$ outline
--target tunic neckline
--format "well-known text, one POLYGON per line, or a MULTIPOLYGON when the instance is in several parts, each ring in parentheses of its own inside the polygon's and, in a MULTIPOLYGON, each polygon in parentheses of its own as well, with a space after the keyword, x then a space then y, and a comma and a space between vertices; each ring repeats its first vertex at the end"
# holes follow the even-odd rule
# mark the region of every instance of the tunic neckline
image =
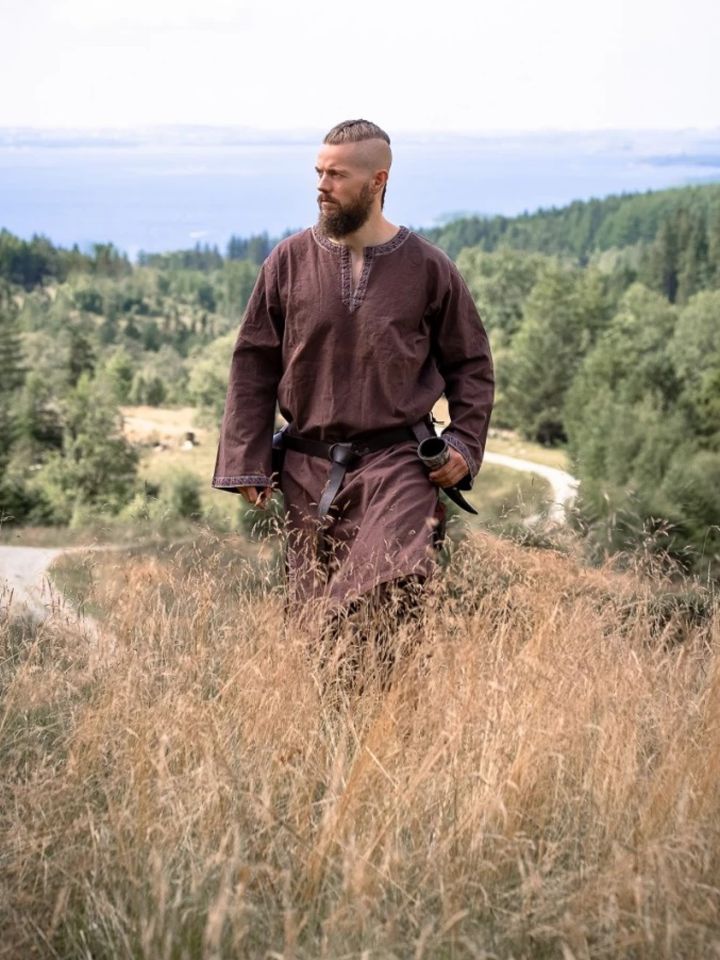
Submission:
MULTIPOLYGON (((395 235, 389 240, 381 244, 363 247, 363 254, 371 251, 373 256, 386 254, 391 252, 398 248, 407 238, 410 232, 408 227, 401 225, 395 235)), ((313 236, 320 246, 337 255, 342 255, 343 251, 350 253, 346 244, 337 243, 331 240, 317 229, 317 225, 313 225, 311 229, 313 236)))
POLYGON ((333 242, 319 231, 314 224, 311 229, 313 237, 322 248, 340 257, 340 272, 341 298, 343 303, 352 314, 364 300, 372 265, 375 257, 391 253, 402 245, 410 234, 409 227, 401 225, 395 235, 389 240, 381 244, 363 247, 363 265, 360 277, 354 291, 352 287, 352 260, 350 248, 346 245, 333 242))

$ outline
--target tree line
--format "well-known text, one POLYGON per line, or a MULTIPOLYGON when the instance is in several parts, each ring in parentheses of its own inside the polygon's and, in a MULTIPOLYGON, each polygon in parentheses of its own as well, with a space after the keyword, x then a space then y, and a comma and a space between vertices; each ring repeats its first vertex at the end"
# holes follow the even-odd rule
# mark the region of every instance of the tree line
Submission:
MULTIPOLYGON (((443 248, 454 260, 465 247, 479 247, 488 253, 501 247, 572 257, 579 265, 586 265, 605 251, 635 249, 658 262, 652 270, 666 266, 675 271, 681 270, 685 261, 697 261, 699 274, 698 283, 704 280, 703 271, 716 269, 720 247, 720 183, 610 196, 605 198, 576 201, 560 208, 543 209, 513 217, 499 216, 458 218, 443 226, 423 231, 426 237, 443 248)), ((628 265, 641 270, 641 261, 629 259, 628 265)))
MULTIPOLYGON (((461 219, 427 235, 454 255, 490 332, 499 385, 494 422, 547 445, 566 445, 581 485, 578 521, 599 551, 622 548, 662 530, 673 553, 696 570, 720 570, 720 185, 711 185, 574 203, 565 208, 512 218, 461 219)), ((22 520, 65 523, 85 503, 116 511, 136 493, 133 452, 124 448, 116 409, 120 403, 193 404, 211 424, 222 416, 230 351, 259 266, 276 241, 266 235, 232 238, 224 255, 209 247, 144 256, 134 265, 111 245, 99 245, 87 254, 55 248, 41 237, 25 242, 2 230, 0 234, 0 510, 22 520)))
MULTIPOLYGON (((219 258, 211 270, 203 249, 166 255, 144 265, 135 265, 114 248, 96 246, 89 255, 54 247, 41 237, 25 242, 4 230, 0 235, 0 524, 79 524, 99 516, 124 514, 145 491, 138 480, 138 452, 124 439, 119 408, 122 404, 193 405, 206 412, 217 409, 212 388, 220 392, 229 346, 255 282, 258 266, 253 260, 219 258)), ((170 504, 186 512, 197 505, 197 497, 189 496, 178 476, 177 488, 169 491, 170 504)))
POLYGON ((668 553, 692 570, 720 573, 720 287, 698 291, 683 304, 673 303, 660 292, 636 280, 623 287, 614 273, 557 258, 506 249, 490 252, 468 247, 458 256, 458 265, 466 278, 488 328, 496 364, 497 402, 493 417, 494 426, 513 428, 529 439, 568 448, 573 472, 581 480, 578 522, 600 551, 625 549, 644 541, 668 553))
MULTIPOLYGON (((82 252, 77 245, 67 249, 56 246, 44 235, 35 235, 29 240, 23 240, 4 228, 0 232, 0 279, 28 290, 51 282, 64 282, 77 274, 115 279, 133 274, 133 265, 125 253, 119 250, 111 243, 97 243, 91 245, 89 252, 82 252)), ((163 253, 138 252, 137 266, 156 268, 162 270, 191 270, 207 272, 219 269, 228 261, 243 261, 259 266, 281 238, 270 238, 266 232, 248 237, 231 235, 223 256, 217 245, 196 243, 193 248, 163 253)))

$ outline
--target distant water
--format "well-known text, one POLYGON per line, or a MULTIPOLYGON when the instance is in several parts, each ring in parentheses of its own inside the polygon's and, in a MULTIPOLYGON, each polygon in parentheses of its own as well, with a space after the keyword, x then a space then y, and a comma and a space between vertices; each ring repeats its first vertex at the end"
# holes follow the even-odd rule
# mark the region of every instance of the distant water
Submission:
MULTIPOLYGON (((316 220, 314 164, 319 136, 287 138, 207 128, 181 128, 105 135, 80 132, 72 136, 40 131, 0 130, 0 225, 23 237, 42 232, 57 244, 87 246, 93 242, 111 242, 135 258, 139 250, 160 251, 189 247, 199 241, 223 248, 231 234, 248 235, 266 230, 272 235, 305 226, 316 220)), ((720 132, 533 134, 489 137, 397 137, 385 211, 392 221, 413 226, 431 226, 460 213, 513 214, 581 199, 720 179, 720 132)))

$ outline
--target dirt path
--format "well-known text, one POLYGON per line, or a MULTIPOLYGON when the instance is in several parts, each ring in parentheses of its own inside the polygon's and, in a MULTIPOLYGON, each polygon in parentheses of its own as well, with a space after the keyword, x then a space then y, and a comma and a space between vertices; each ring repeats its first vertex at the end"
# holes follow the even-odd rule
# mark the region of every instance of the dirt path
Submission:
POLYGON ((62 598, 53 591, 47 576, 47 570, 56 557, 63 552, 61 548, 45 548, 14 546, 0 546, 0 590, 2 590, 2 607, 7 606, 14 610, 26 609, 35 616, 43 619, 51 613, 56 603, 62 603, 62 598))
POLYGON ((46 548, 1 545, 0 550, 0 612, 15 615, 30 614, 34 619, 42 621, 52 616, 59 616, 75 623, 84 623, 88 618, 81 618, 70 602, 54 588, 48 574, 49 567, 58 556, 65 552, 67 548, 46 548))
POLYGON ((563 524, 567 518, 566 512, 571 506, 577 495, 579 480, 563 470, 531 461, 502 454, 486 451, 484 455, 484 462, 511 469, 534 473, 544 478, 550 483, 553 493, 553 499, 548 512, 548 522, 552 524, 563 524))
MULTIPOLYGON (((76 553, 119 551, 128 549, 128 544, 116 544, 97 544, 50 548, 7 545, 0 545, 0 618, 4 617, 6 611, 15 614, 29 613, 36 619, 42 621, 52 616, 60 616, 70 622, 80 624, 88 633, 98 636, 100 627, 93 618, 79 613, 69 600, 54 587, 48 572, 51 565, 61 554, 76 553)), ((175 544, 193 542, 193 536, 174 540, 175 544)), ((135 542, 134 547, 143 545, 135 542)))
POLYGON ((28 614, 40 623, 51 617, 58 618, 79 627, 88 635, 96 639, 99 635, 98 623, 90 617, 79 613, 67 598, 54 587, 48 573, 50 566, 57 557, 64 553, 97 549, 96 547, 67 547, 49 548, 0 545, 0 618, 28 614))

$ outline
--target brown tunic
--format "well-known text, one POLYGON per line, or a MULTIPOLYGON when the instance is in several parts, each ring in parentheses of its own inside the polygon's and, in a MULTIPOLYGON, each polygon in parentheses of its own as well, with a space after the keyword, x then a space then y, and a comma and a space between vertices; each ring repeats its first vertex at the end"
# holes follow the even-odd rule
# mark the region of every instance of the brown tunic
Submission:
MULTIPOLYGON (((324 440, 346 440, 371 431, 411 424, 426 416, 444 392, 448 401, 451 421, 442 436, 466 458, 473 479, 481 465, 493 401, 494 379, 488 339, 469 292, 454 264, 442 251, 405 226, 387 243, 365 248, 361 278, 353 291, 350 248, 327 239, 314 226, 282 241, 264 261, 241 325, 234 350, 212 486, 229 489, 244 485, 265 486, 271 483, 271 442, 276 406, 297 432, 324 440)), ((348 471, 325 527, 324 543, 335 544, 334 557, 318 551, 316 508, 330 468, 329 461, 287 450, 280 483, 287 513, 289 538, 288 572, 291 592, 297 599, 321 596, 338 604, 385 581, 415 573, 428 577, 433 572, 432 527, 439 494, 416 455, 416 443, 410 440, 365 456, 348 471)))

